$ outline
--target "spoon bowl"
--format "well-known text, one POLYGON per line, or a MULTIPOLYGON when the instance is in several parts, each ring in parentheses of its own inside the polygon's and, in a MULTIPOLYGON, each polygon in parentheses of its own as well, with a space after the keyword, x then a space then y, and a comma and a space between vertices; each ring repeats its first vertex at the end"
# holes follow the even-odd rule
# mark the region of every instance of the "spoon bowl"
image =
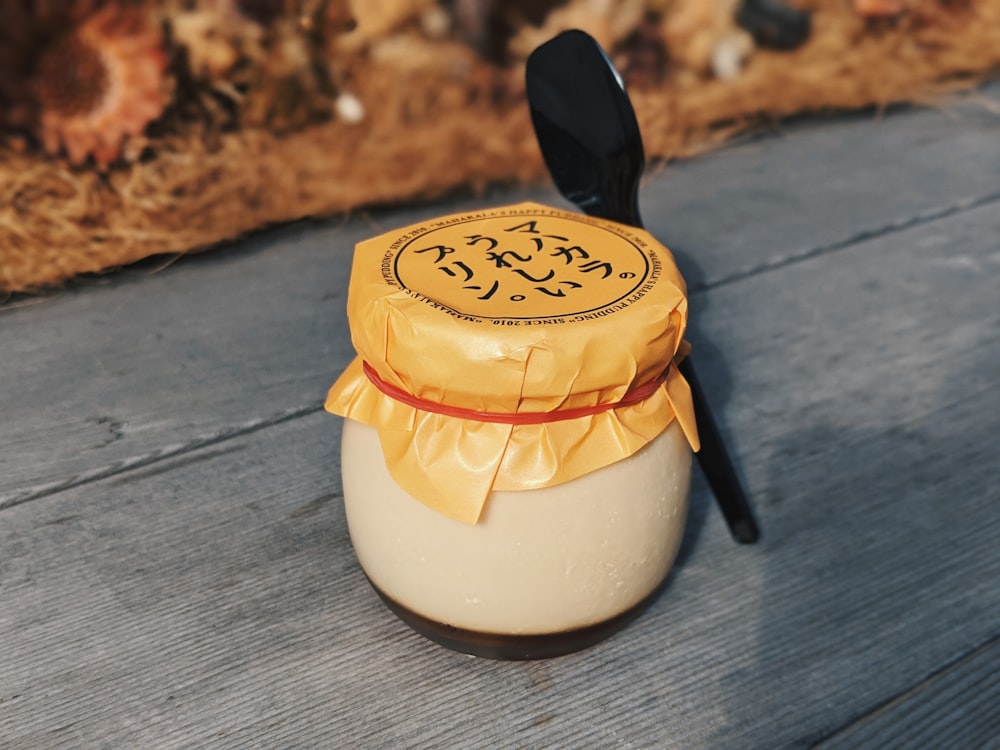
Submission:
POLYGON ((585 213, 635 226, 641 225, 638 207, 638 187, 645 160, 640 132, 630 99, 626 96, 622 79, 600 46, 586 32, 571 30, 535 50, 528 60, 527 90, 532 121, 546 165, 561 193, 585 213))

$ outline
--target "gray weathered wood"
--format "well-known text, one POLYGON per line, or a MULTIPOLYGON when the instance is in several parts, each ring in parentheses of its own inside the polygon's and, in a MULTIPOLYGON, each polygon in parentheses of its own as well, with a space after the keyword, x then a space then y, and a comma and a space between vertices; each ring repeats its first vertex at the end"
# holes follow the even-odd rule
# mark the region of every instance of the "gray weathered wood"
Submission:
MULTIPOLYGON (((104 285, 85 284, 39 304, 0 312, 0 384, 7 424, 18 424, 17 432, 5 434, 0 459, 0 507, 36 497, 319 409, 328 386, 353 355, 345 320, 347 282, 353 245, 373 234, 439 214, 442 207, 423 206, 379 217, 324 224, 303 224, 260 235, 233 247, 185 259, 160 273, 125 272, 104 285)), ((451 208, 469 210, 472 201, 451 208)))
POLYGON ((1000 641, 995 639, 956 664, 950 666, 870 715, 864 717, 817 746, 817 750, 880 750, 884 748, 927 747, 950 747, 986 750, 1000 748, 1000 641))
MULTIPOLYGON (((114 275, 106 285, 83 284, 35 306, 0 311, 0 380, 6 424, 19 427, 5 432, 0 453, 0 507, 34 498, 317 410, 329 383, 351 355, 343 314, 348 259, 354 243, 374 233, 447 211, 530 198, 566 205, 548 189, 379 213, 342 222, 294 227, 260 235, 226 250, 183 260, 155 276, 140 270, 114 275)), ((1000 127, 995 107, 1000 91, 995 85, 978 95, 995 104, 992 111, 975 99, 943 110, 910 110, 879 119, 866 115, 845 117, 817 127, 811 122, 790 126, 785 135, 754 140, 699 159, 677 163, 649 180, 642 197, 647 226, 671 244, 693 289, 704 288, 831 250, 867 234, 877 234, 996 199, 1000 184, 1000 127)))
MULTIPOLYGON (((798 594, 772 592, 770 575, 760 583, 762 620, 758 647, 775 662, 758 658, 753 671, 764 686, 790 680, 796 685, 789 704, 813 707, 816 735, 809 735, 803 723, 797 741, 819 739, 837 714, 879 705, 877 695, 894 696, 1000 631, 1000 603, 996 594, 1000 565, 997 520, 1000 417, 993 407, 1000 375, 1000 309, 994 301, 1000 270, 996 241, 1000 227, 1000 210, 994 204, 737 283, 708 295, 700 320, 705 335, 719 349, 700 352, 710 392, 722 402, 721 414, 763 519, 766 534, 775 545, 795 547, 793 557, 770 558, 776 578, 798 579, 798 594), (802 658, 790 644, 805 631, 814 637, 820 629, 827 635, 813 644, 828 653, 829 661, 817 660, 809 670, 790 669, 789 660, 802 658), (953 610, 939 610, 931 603, 947 589, 963 589, 967 598, 953 610), (783 601, 769 618, 771 594, 783 601), (964 648, 945 644, 960 632, 964 648)), ((759 721, 753 701, 730 708, 732 720, 759 721)))
POLYGON ((863 114, 838 117, 817 128, 809 122, 784 127, 776 137, 754 140, 703 158, 675 163, 655 175, 642 193, 645 224, 674 250, 692 289, 719 284, 872 236, 922 223, 974 205, 1000 199, 1000 84, 995 83, 970 98, 945 101, 940 108, 908 110, 886 115, 863 114))
MULTIPOLYGON (((654 747, 807 747, 892 700, 1000 634, 1000 602, 996 466, 1000 465, 995 387, 1000 373, 1000 310, 995 301, 1000 272, 1000 203, 992 202, 865 241, 837 247, 711 288, 696 297, 695 341, 704 377, 758 508, 766 537, 756 548, 735 546, 699 483, 680 563, 663 594, 634 626, 588 652, 537 664, 492 663, 460 656, 423 641, 387 614, 367 587, 351 553, 339 497, 336 418, 314 411, 319 399, 300 392, 324 386, 348 347, 339 312, 314 313, 324 282, 304 281, 309 295, 273 278, 283 262, 294 273, 295 250, 215 255, 164 276, 195 284, 206 275, 215 294, 187 296, 159 328, 164 348, 142 347, 137 363, 95 363, 94 368, 127 367, 121 383, 139 384, 148 370, 162 368, 154 389, 127 403, 159 438, 189 434, 190 423, 212 435, 200 448, 178 439, 176 455, 0 510, 0 745, 16 748, 101 747, 654 747), (273 417, 226 434, 208 432, 206 410, 273 417), (325 349, 298 375, 304 359, 293 350, 305 340, 325 349), (157 432, 165 404, 176 411, 177 423, 157 432), (252 288, 247 309, 233 301, 252 288), (290 341, 296 324, 308 332, 290 341)), ((77 373, 57 370, 57 348, 120 352, 114 329, 60 341, 60 318, 42 308, 35 320, 39 343, 4 373, 36 373, 60 393, 70 394, 77 373)), ((78 292, 88 321, 130 320, 155 301, 160 277, 78 292)), ((47 417, 110 402, 115 390, 87 382, 47 417)), ((37 424, 22 405, 12 453, 21 453, 37 424)), ((20 391, 27 402, 41 409, 49 390, 20 391)), ((66 448, 46 462, 61 477, 66 448)))

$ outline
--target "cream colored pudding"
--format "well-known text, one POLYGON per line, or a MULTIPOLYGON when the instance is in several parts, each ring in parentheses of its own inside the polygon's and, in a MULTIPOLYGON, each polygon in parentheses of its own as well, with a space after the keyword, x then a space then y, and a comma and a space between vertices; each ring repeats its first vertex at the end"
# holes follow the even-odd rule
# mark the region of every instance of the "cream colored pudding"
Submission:
POLYGON ((457 214, 390 231, 359 244, 354 251, 347 309, 356 356, 329 390, 325 408, 344 418, 342 468, 347 521, 358 560, 388 607, 418 632, 447 647, 491 658, 544 658, 587 647, 610 635, 636 615, 667 575, 679 547, 686 515, 692 453, 699 445, 690 389, 676 364, 684 355, 687 301, 684 282, 668 249, 642 230, 529 202, 477 212, 457 214))
POLYGON ((406 608, 429 619, 466 630, 507 635, 559 633, 601 623, 636 606, 660 585, 674 561, 683 533, 691 474, 691 449, 677 421, 634 455, 562 484, 532 490, 491 492, 480 522, 473 525, 454 520, 416 500, 399 487, 387 471, 376 429, 347 418, 343 427, 342 468, 346 513, 353 546, 365 573, 382 593, 406 608))

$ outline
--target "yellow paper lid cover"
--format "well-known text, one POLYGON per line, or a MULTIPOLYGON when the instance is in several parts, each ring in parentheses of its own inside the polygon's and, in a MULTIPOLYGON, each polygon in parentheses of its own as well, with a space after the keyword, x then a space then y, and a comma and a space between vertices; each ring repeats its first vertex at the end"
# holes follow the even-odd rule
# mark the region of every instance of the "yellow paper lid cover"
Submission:
POLYGON ((687 385, 671 363, 681 349, 687 317, 686 287, 669 251, 643 230, 531 203, 443 217, 380 235, 356 246, 348 297, 348 318, 358 359, 331 389, 327 409, 378 428, 390 473, 402 487, 427 504, 468 522, 477 519, 490 489, 527 489, 562 482, 630 455, 664 429, 676 416, 696 449, 697 438, 687 385), (474 414, 550 415, 537 424, 485 422, 474 414), (445 457, 441 430, 474 455, 445 457), (639 391, 643 401, 591 414, 585 410, 620 403, 639 391), (528 436, 549 445, 542 461, 528 436), (510 455, 511 446, 527 446, 531 456, 510 455), (565 416, 583 408, 585 416, 569 419, 565 416), (399 399, 400 393, 412 397, 410 404, 399 399))

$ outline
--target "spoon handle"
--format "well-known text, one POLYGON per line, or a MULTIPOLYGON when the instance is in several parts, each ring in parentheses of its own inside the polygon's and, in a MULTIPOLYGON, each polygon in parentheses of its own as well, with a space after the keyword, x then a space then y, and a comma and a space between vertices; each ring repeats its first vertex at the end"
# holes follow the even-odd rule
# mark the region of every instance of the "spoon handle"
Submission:
MULTIPOLYGON (((722 436, 714 420, 708 400, 696 375, 692 359, 689 355, 681 363, 679 368, 690 386, 701 447, 697 455, 699 464, 714 495, 734 540, 744 544, 752 544, 759 540, 760 532, 752 508, 740 482, 722 436)), ((623 212, 622 217, 615 219, 639 228, 644 228, 640 213, 637 192, 619 210, 623 212)), ((585 212, 603 215, 591 211, 585 212)), ((602 218, 611 218, 606 214, 602 218)))
POLYGON ((701 448, 697 455, 700 466, 717 501, 734 539, 743 544, 754 544, 759 538, 760 532, 751 507, 738 478, 722 437, 712 416, 709 404, 697 378, 692 360, 688 356, 680 364, 679 369, 690 385, 701 448))

